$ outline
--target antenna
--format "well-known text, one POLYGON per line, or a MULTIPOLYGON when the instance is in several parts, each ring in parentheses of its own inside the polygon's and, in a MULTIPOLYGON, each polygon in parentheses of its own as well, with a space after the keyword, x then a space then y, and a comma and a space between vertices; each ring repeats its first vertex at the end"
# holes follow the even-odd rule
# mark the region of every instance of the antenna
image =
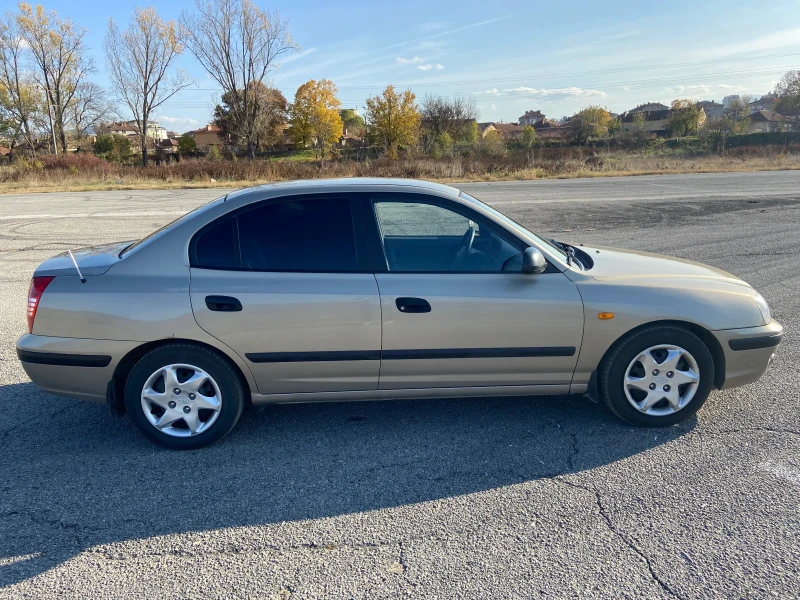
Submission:
POLYGON ((76 260, 73 255, 71 251, 72 250, 68 250, 68 253, 77 271, 80 278, 81 283, 86 283, 86 279, 83 277, 76 260))

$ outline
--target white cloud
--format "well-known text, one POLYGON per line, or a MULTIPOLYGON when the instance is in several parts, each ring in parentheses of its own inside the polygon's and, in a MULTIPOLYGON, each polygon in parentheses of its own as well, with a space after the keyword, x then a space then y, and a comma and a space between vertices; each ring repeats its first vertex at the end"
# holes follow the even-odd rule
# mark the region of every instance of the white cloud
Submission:
POLYGON ((501 90, 494 88, 482 91, 475 92, 475 95, 497 95, 528 97, 565 96, 580 97, 603 97, 607 94, 601 90, 583 89, 578 87, 556 88, 536 88, 522 86, 513 88, 505 88, 501 90))
POLYGON ((790 47, 796 47, 800 46, 800 28, 780 30, 766 35, 737 43, 715 47, 706 50, 702 50, 696 54, 706 57, 713 57, 713 58, 738 54, 749 52, 755 52, 790 47))
POLYGON ((404 65, 409 64, 418 64, 424 62, 423 58, 416 56, 412 57, 414 58, 410 58, 398 57, 396 59, 396 63, 404 65))
POLYGON ((317 48, 309 48, 309 49, 290 55, 285 58, 279 60, 280 65, 284 65, 295 61, 303 58, 317 51, 317 48))
POLYGON ((444 66, 440 64, 436 64, 435 67, 437 70, 441 70, 444 69, 444 66))
POLYGON ((423 64, 425 65, 420 65, 417 67, 419 70, 426 71, 430 70, 434 67, 430 64, 423 64))
POLYGON ((190 118, 186 118, 165 116, 157 117, 157 120, 161 125, 171 129, 182 130, 197 128, 200 124, 198 120, 190 118))

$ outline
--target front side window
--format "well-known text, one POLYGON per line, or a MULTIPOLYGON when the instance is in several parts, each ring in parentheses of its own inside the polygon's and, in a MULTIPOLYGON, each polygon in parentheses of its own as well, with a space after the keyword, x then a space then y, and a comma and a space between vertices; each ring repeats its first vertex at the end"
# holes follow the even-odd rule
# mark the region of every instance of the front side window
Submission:
POLYGON ((521 270, 521 251, 498 233, 497 229, 484 223, 478 223, 461 213, 431 202, 420 201, 416 198, 402 199, 388 200, 373 199, 374 212, 389 271, 394 272, 504 272, 521 270))
POLYGON ((268 204, 238 214, 238 227, 241 258, 241 268, 249 270, 282 271, 307 271, 328 272, 357 271, 358 264, 350 200, 346 198, 314 198, 290 200, 268 204))

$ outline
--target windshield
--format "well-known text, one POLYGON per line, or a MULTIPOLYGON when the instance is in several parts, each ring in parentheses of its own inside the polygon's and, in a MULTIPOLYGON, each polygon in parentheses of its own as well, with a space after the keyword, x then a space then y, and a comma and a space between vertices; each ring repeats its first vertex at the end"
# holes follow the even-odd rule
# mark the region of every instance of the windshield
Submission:
POLYGON ((206 210, 216 203, 224 201, 227 197, 227 195, 206 203, 185 214, 170 222, 139 240, 123 248, 119 254, 119 258, 123 258, 125 254, 153 238, 163 232, 171 228, 181 222, 193 216, 202 211, 206 210))
POLYGON ((566 258, 567 254, 564 250, 551 242, 537 235, 518 222, 490 206, 462 191, 460 193, 462 198, 479 202, 499 221, 503 222, 513 227, 521 230, 547 246, 560 256, 566 258))

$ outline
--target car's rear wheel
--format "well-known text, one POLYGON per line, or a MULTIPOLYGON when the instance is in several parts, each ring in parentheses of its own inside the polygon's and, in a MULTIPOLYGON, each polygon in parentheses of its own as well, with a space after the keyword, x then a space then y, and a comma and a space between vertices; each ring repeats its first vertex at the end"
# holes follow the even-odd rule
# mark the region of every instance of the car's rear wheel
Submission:
POLYGON ((162 446, 173 449, 193 449, 210 445, 228 433, 238 421, 244 405, 244 392, 240 379, 227 361, 212 350, 193 344, 172 344, 152 350, 139 360, 129 374, 125 389, 125 400, 127 411, 134 424, 146 438, 162 446))
POLYGON ((714 363, 710 351, 699 337, 687 329, 672 325, 653 325, 628 336, 616 344, 600 366, 598 382, 600 394, 604 402, 611 411, 624 420, 635 425, 650 426, 669 426, 683 421, 694 415, 706 400, 713 386, 714 376, 714 363))

